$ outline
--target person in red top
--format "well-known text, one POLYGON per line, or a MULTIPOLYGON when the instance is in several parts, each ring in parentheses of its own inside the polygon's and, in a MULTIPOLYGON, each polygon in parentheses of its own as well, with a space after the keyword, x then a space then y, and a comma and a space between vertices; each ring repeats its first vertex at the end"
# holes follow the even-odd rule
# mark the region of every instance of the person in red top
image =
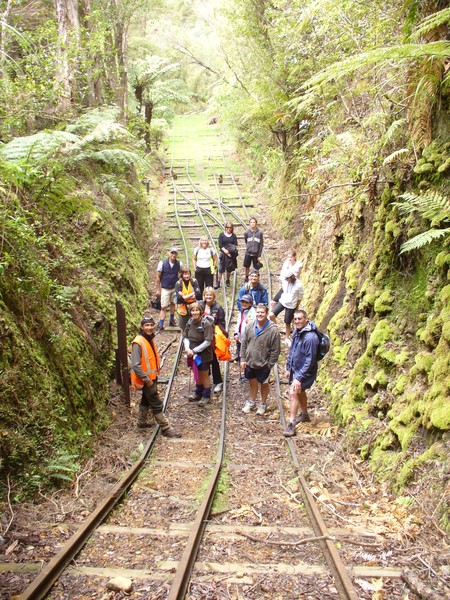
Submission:
POLYGON ((141 322, 141 327, 139 333, 132 342, 131 357, 131 385, 134 390, 142 390, 142 398, 139 406, 138 421, 138 428, 142 429, 154 426, 147 421, 151 411, 156 421, 161 427, 162 435, 166 437, 174 437, 178 438, 182 436, 170 426, 167 418, 163 412, 163 404, 158 394, 157 385, 157 380, 160 370, 160 358, 154 340, 155 323, 153 317, 144 317, 141 322))

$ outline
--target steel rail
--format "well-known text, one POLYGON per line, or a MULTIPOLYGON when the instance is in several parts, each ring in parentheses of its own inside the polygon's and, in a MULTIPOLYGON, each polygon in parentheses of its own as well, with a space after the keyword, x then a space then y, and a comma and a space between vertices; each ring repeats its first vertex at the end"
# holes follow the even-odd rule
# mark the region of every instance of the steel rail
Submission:
MULTIPOLYGON (((76 531, 42 570, 39 574, 23 592, 17 596, 17 600, 38 600, 45 597, 64 570, 80 551, 92 534, 108 515, 133 483, 142 469, 146 460, 153 449, 160 426, 156 426, 142 453, 134 465, 119 481, 91 514, 86 519, 76 531)), ((175 362, 167 387, 162 409, 165 410, 176 373, 182 349, 182 340, 180 339, 175 362)))
MULTIPOLYGON (((218 448, 216 462, 205 493, 195 519, 171 586, 169 591, 168 600, 181 600, 185 596, 206 525, 208 517, 216 492, 222 468, 225 450, 226 436, 227 392, 228 366, 226 361, 224 368, 224 381, 222 405, 221 423, 218 448)), ((196 209, 204 227, 208 232, 209 238, 213 241, 202 212, 208 212, 200 206, 196 193, 196 209)), ((227 325, 229 329, 231 320, 232 310, 228 310, 228 303, 225 308, 227 325)), ((232 300, 231 306, 233 306, 236 287, 236 276, 233 283, 232 300)), ((188 163, 186 162, 186 172, 190 182, 194 185, 189 173, 188 163)), ((224 288, 224 296, 226 300, 226 293, 224 288)))
MULTIPOLYGON (((320 541, 323 552, 328 565, 333 574, 339 592, 342 598, 353 600, 358 600, 358 595, 356 591, 334 543, 329 539, 330 535, 316 502, 313 496, 310 492, 299 461, 297 448, 292 439, 284 438, 287 444, 299 479, 306 509, 310 518, 313 528, 317 536, 326 539, 320 541)), ((285 419, 280 384, 278 366, 276 365, 274 369, 274 373, 280 419, 283 429, 287 424, 285 419)), ((248 217, 248 212, 233 175, 224 158, 224 163, 234 183, 242 203, 244 211, 248 217)), ((269 287, 269 297, 272 297, 271 290, 271 275, 269 263, 265 255, 267 268, 269 287)))

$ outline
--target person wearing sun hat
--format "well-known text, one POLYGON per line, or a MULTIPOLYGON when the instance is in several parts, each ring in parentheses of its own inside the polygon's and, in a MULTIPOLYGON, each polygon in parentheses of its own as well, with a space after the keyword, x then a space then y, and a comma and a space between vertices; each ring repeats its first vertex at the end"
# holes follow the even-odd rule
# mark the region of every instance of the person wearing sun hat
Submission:
POLYGON ((154 426, 154 421, 148 420, 152 415, 161 428, 162 436, 177 438, 182 436, 171 427, 167 418, 163 412, 163 403, 158 394, 157 381, 160 370, 160 359, 154 339, 155 322, 152 316, 144 316, 141 321, 139 333, 132 342, 131 355, 131 387, 136 390, 143 390, 139 408, 137 425, 140 430, 154 426))
MULTIPOLYGON (((241 308, 237 321, 234 333, 234 337, 236 344, 236 357, 232 360, 240 363, 240 351, 242 339, 245 329, 250 322, 255 319, 255 309, 253 305, 253 298, 251 294, 245 294, 240 298, 241 308)), ((240 381, 246 381, 244 376, 240 376, 240 381)))

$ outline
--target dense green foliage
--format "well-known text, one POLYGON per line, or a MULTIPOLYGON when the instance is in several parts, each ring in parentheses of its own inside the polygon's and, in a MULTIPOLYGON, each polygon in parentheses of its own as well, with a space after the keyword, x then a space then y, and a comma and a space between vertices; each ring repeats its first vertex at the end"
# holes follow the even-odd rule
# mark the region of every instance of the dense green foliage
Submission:
MULTIPOLYGON (((0 370, 5 383, 1 391, 2 475, 26 467, 32 489, 75 467, 79 447, 88 447, 91 433, 102 423, 112 349, 113 298, 120 296, 130 314, 143 308, 146 280, 144 231, 148 231, 151 208, 140 193, 135 168, 141 168, 140 146, 109 112, 84 111, 88 108, 114 103, 132 132, 145 140, 147 151, 158 147, 176 110, 206 105, 236 138, 250 166, 270 192, 274 220, 282 234, 291 240, 306 264, 302 272, 306 307, 317 322, 331 331, 333 349, 321 369, 321 388, 329 394, 332 413, 346 428, 348 442, 395 486, 413 485, 430 465, 431 487, 439 498, 450 469, 446 442, 450 428, 449 231, 450 116, 449 39, 450 11, 443 0, 345 1, 327 0, 131 0, 78 2, 78 21, 67 27, 50 3, 9 2, 0 25, 0 133, 5 144, 0 153, 3 212, 0 223, 1 269, 0 370)), ((54 6, 68 6, 72 0, 56 0, 54 6)), ((445 506, 440 506, 444 526, 445 506)))
POLYGON ((0 150, 0 170, 3 180, 0 219, 1 276, 0 295, 0 371, 2 382, 0 393, 0 471, 3 480, 11 473, 16 495, 42 488, 76 467, 78 458, 89 449, 93 433, 104 425, 115 346, 115 299, 122 301, 132 327, 147 304, 147 241, 154 210, 148 198, 139 191, 138 171, 145 167, 140 148, 130 133, 116 121, 114 111, 89 112, 62 131, 44 132, 11 141, 0 150))
MULTIPOLYGON (((346 427, 348 443, 370 461, 381 477, 391 480, 396 487, 412 485, 424 476, 424 465, 432 465, 430 490, 439 501, 450 466, 447 444, 450 420, 449 264, 450 81, 448 76, 450 11, 443 2, 373 2, 364 4, 358 1, 237 0, 226 5, 229 26, 226 64, 234 79, 234 86, 222 85, 215 95, 218 110, 272 194, 273 217, 286 236, 292 240, 305 264, 302 273, 306 308, 318 323, 330 330, 333 352, 321 370, 321 386, 329 395, 335 418, 346 427)), ((446 505, 439 508, 445 527, 446 505)))

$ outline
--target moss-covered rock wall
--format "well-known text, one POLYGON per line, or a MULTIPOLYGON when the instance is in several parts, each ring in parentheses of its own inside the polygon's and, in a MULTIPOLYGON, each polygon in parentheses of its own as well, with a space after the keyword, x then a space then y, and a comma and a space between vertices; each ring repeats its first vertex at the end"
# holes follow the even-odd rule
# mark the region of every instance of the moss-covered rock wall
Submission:
MULTIPOLYGON (((85 153, 84 157, 70 162, 62 172, 59 180, 65 191, 44 199, 35 192, 43 182, 48 184, 48 172, 17 186, 11 180, 3 187, 1 224, 0 337, 0 479, 5 483, 8 477, 16 499, 32 493, 74 472, 82 455, 89 451, 93 434, 107 424, 107 402, 109 398, 109 382, 114 371, 114 350, 117 345, 115 305, 117 299, 124 305, 131 336, 148 302, 148 250, 155 213, 154 200, 158 185, 157 167, 142 163, 141 168, 148 175, 153 169, 153 191, 147 194, 133 163, 112 166, 85 153)), ((58 156, 44 161, 49 171, 63 159, 61 151, 58 156)), ((9 173, 18 165, 2 159, 2 168, 9 173)), ((137 157, 141 149, 130 139, 127 143, 137 157)))
MULTIPOLYGON (((428 188, 430 183, 444 195, 448 195, 450 184, 444 168, 448 160, 448 145, 437 141, 433 144, 434 152, 426 148, 417 165, 429 165, 424 173, 416 168, 408 184, 393 177, 387 182, 376 183, 371 190, 351 199, 341 196, 332 208, 317 210, 318 198, 306 207, 288 172, 281 181, 275 196, 277 208, 273 215, 284 234, 293 240, 304 263, 302 279, 305 290, 304 303, 311 317, 331 334, 332 350, 320 369, 319 386, 329 396, 332 415, 345 429, 348 443, 371 463, 378 476, 390 481, 395 488, 400 489, 421 477, 424 469, 434 468, 437 489, 443 491, 450 467, 448 445, 450 425, 450 345, 449 336, 450 284, 450 241, 448 236, 408 253, 400 253, 400 245, 428 225, 415 216, 401 217, 396 205, 407 188, 416 192, 428 188)), ((445 520, 446 506, 439 506, 441 517, 445 520)))

